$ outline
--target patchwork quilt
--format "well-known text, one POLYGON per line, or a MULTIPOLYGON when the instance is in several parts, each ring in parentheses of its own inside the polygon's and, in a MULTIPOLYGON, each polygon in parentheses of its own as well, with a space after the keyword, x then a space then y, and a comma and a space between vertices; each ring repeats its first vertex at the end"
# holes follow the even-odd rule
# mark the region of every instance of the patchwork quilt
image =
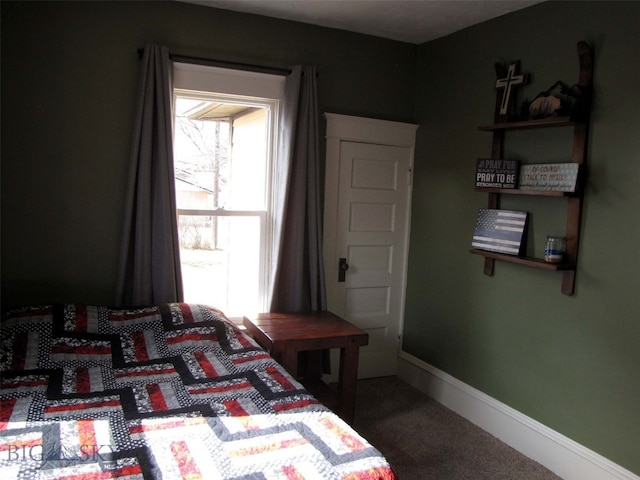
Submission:
POLYGON ((2 319, 0 414, 0 479, 210 479, 395 479, 394 473, 381 454, 344 422, 314 398, 246 334, 227 319, 222 312, 208 306, 177 303, 139 308, 120 309, 75 304, 27 307, 9 311, 2 319))

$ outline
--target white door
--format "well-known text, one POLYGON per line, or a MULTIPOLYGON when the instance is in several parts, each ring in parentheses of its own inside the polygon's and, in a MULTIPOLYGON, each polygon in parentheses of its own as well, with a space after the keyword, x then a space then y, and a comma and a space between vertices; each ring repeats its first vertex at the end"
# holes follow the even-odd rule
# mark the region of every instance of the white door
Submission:
MULTIPOLYGON (((410 205, 410 192, 413 146, 380 144, 342 139, 327 148, 327 182, 332 182, 326 189, 325 208, 329 209, 325 218, 325 268, 329 309, 368 332, 370 344, 360 349, 359 378, 395 375, 403 312, 410 205), (349 267, 341 274, 340 264, 345 264, 349 267)), ((415 126, 411 130, 415 135, 415 126)))

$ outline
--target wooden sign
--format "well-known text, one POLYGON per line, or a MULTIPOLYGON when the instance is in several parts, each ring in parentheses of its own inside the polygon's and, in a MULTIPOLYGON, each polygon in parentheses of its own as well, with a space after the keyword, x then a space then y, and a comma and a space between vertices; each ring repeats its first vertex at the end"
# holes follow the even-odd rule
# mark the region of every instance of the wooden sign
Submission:
POLYGON ((557 164, 537 164, 523 165, 520 172, 520 188, 525 189, 570 192, 574 192, 576 188, 579 166, 577 163, 559 163, 557 164))
POLYGON ((478 159, 476 166, 476 187, 492 188, 511 189, 517 188, 518 180, 519 162, 516 160, 494 159, 478 159))

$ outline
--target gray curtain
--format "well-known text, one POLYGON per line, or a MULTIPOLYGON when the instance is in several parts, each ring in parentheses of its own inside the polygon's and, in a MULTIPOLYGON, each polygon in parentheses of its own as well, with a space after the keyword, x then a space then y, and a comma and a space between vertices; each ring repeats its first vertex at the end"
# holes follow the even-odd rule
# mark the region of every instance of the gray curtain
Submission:
POLYGON ((322 216, 320 182, 318 118, 316 75, 315 67, 295 66, 285 82, 285 96, 279 143, 278 167, 276 189, 276 213, 275 250, 273 258, 270 304, 271 312, 326 311, 326 299, 322 252, 322 216))
POLYGON ((117 289, 116 305, 143 305, 183 301, 182 280, 180 266, 173 160, 173 82, 172 65, 167 48, 156 45, 146 45, 143 54, 129 175, 129 179, 117 289))

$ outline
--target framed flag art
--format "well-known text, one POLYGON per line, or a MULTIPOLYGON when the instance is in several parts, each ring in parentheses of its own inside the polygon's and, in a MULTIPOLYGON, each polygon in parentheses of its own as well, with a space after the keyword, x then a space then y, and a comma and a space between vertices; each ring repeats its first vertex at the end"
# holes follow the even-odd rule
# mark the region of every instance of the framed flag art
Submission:
POLYGON ((524 251, 524 241, 528 218, 528 213, 523 211, 518 211, 495 209, 480 209, 478 215, 472 242, 472 247, 478 249, 507 254, 512 255, 521 255, 524 251))

